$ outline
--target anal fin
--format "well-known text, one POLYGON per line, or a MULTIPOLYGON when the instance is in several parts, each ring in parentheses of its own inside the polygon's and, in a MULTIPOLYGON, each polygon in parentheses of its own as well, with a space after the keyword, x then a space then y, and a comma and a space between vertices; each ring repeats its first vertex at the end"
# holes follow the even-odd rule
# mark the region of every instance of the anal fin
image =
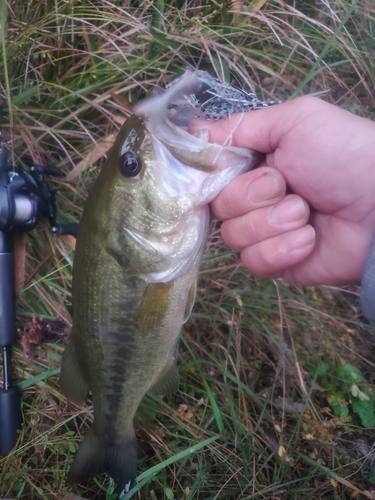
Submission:
POLYGON ((197 280, 195 280, 191 286, 188 293, 186 302, 184 315, 183 322, 185 323, 190 317, 195 301, 196 297, 197 285, 197 280))
POLYGON ((179 376, 177 367, 174 358, 171 363, 163 370, 160 376, 157 380, 151 387, 148 391, 148 393, 154 396, 165 396, 175 392, 178 390, 180 377, 179 376))
POLYGON ((60 379, 59 381, 62 392, 68 399, 75 403, 80 404, 84 402, 87 398, 89 391, 88 385, 84 378, 80 368, 73 343, 71 341, 66 348, 63 354, 61 368, 60 379))

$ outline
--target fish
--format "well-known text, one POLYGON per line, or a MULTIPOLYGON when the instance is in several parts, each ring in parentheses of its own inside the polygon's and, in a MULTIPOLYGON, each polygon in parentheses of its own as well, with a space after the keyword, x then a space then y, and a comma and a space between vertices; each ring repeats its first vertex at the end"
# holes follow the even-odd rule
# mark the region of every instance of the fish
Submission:
MULTIPOLYGON (((206 129, 194 136, 186 130, 191 117, 201 116, 203 104, 206 113, 214 93, 214 107, 218 109, 217 95, 220 82, 203 71, 188 70, 164 89, 159 89, 135 106, 133 115, 125 121, 87 198, 79 226, 73 268, 72 297, 72 312, 73 324, 69 342, 63 354, 60 378, 61 391, 72 403, 83 404, 91 393, 94 417, 93 423, 79 447, 67 477, 68 481, 82 483, 101 473, 107 473, 115 480, 117 494, 121 497, 130 490, 135 481, 137 462, 137 444, 133 424, 134 415, 144 395, 165 396, 177 390, 179 381, 176 359, 177 342, 183 325, 189 318, 195 301, 198 271, 209 233, 211 217, 208 205, 232 179, 258 164, 263 155, 250 149, 210 144, 206 129)), ((223 84, 223 117, 231 108, 225 100, 228 84, 223 84)))

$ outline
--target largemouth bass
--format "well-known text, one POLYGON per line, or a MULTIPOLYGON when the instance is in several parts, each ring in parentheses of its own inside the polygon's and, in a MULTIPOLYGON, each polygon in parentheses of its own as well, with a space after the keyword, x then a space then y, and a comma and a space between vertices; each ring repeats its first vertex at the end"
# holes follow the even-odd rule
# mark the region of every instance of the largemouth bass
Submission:
POLYGON ((164 395, 177 390, 176 346, 181 327, 189 318, 195 299, 197 273, 209 232, 210 218, 208 204, 231 179, 256 165, 261 155, 251 150, 209 144, 205 131, 198 137, 189 134, 185 129, 191 117, 199 115, 207 102, 215 96, 215 111, 223 103, 223 116, 228 113, 228 104, 223 97, 218 102, 218 81, 201 71, 188 71, 165 90, 137 105, 133 116, 126 120, 88 197, 79 226, 73 272, 73 326, 69 344, 63 355, 60 382, 63 393, 73 402, 83 403, 91 391, 94 413, 94 422, 79 448, 68 476, 68 481, 83 482, 104 471, 114 477, 119 495, 127 492, 133 483, 136 473, 137 447, 133 424, 134 415, 145 394, 164 395))

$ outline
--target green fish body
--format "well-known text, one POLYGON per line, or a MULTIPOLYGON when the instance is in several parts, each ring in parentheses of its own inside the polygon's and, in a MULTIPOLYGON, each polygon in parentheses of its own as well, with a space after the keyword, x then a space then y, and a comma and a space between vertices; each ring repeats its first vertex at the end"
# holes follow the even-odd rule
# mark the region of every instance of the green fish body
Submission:
POLYGON ((238 148, 227 148, 208 143, 205 138, 189 135, 175 116, 176 105, 186 93, 202 92, 202 79, 197 72, 187 71, 179 81, 161 95, 146 100, 136 107, 136 114, 125 122, 88 197, 79 227, 73 272, 73 326, 70 341, 63 355, 60 382, 63 393, 74 402, 83 403, 91 391, 94 413, 94 423, 80 446, 68 477, 68 481, 83 482, 105 471, 114 478, 120 496, 129 490, 136 476, 137 446, 133 426, 134 415, 145 394, 166 395, 178 388, 178 375, 175 361, 177 340, 182 326, 189 318, 194 302, 198 269, 207 240, 210 224, 208 204, 231 179, 255 165, 259 160, 258 153, 238 148))

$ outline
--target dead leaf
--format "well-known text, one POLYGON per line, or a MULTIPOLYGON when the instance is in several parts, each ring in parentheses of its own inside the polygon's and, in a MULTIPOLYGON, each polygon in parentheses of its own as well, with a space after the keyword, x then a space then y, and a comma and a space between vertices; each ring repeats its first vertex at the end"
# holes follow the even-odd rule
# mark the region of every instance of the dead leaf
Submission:
POLYGON ((123 125, 125 123, 126 119, 127 118, 121 115, 112 115, 113 118, 115 122, 119 124, 119 125, 123 125))
POLYGON ((338 483, 335 479, 331 479, 330 481, 332 486, 334 487, 332 488, 338 488, 338 483))
POLYGON ((61 320, 48 320, 34 317, 26 321, 23 331, 21 334, 21 343, 23 354, 26 359, 33 356, 34 346, 38 347, 48 342, 55 342, 61 340, 66 343, 70 333, 71 325, 61 320))
POLYGON ((186 404, 180 404, 178 410, 178 412, 182 415, 184 415, 186 412, 188 408, 186 404))
POLYGON ((255 2, 251 3, 249 7, 252 12, 256 12, 260 10, 266 2, 268 0, 256 0, 255 2))
POLYGON ((67 493, 63 498, 62 500, 84 500, 84 498, 76 495, 72 493, 67 493))
POLYGON ((95 145, 95 146, 84 159, 79 162, 71 172, 67 175, 66 180, 67 182, 71 182, 77 179, 79 176, 89 165, 94 163, 104 156, 112 146, 115 140, 117 134, 109 134, 103 141, 95 145))
POLYGON ((71 235, 62 235, 61 238, 67 246, 74 250, 75 250, 76 244, 76 237, 75 237, 71 235))
POLYGON ((230 4, 230 8, 235 11, 238 12, 242 10, 243 6, 243 1, 241 0, 231 0, 230 4))
POLYGON ((262 81, 263 86, 268 86, 277 83, 280 79, 283 83, 287 84, 291 84, 290 85, 296 84, 297 80, 297 76, 293 75, 283 74, 284 75, 280 75, 277 79, 275 76, 267 77, 265 77, 262 81))
POLYGON ((134 112, 132 105, 129 102, 129 101, 120 94, 111 94, 112 97, 118 105, 122 106, 121 107, 125 112, 133 114, 134 112))
POLYGON ((230 8, 232 12, 233 10, 233 24, 234 24, 238 23, 240 14, 243 8, 243 1, 241 0, 231 0, 230 4, 230 8))

